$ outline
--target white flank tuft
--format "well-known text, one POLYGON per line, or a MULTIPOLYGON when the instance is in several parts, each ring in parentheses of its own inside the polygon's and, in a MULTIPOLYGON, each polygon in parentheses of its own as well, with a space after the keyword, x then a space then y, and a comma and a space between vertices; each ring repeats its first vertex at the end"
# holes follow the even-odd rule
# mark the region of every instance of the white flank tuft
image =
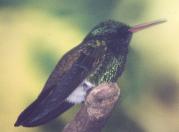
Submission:
POLYGON ((72 93, 68 96, 66 100, 71 103, 78 104, 84 101, 86 94, 88 90, 94 87, 94 85, 88 81, 86 80, 84 80, 72 93))

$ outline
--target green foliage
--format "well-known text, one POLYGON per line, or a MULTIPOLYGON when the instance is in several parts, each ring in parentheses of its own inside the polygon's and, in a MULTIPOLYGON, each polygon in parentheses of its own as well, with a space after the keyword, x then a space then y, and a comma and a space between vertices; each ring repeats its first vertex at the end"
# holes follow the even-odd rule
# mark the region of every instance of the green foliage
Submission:
POLYGON ((48 49, 48 48, 45 47, 46 43, 46 42, 41 41, 37 41, 33 43, 31 49, 29 50, 30 52, 30 59, 32 63, 36 69, 36 70, 40 72, 38 73, 43 73, 44 76, 48 76, 52 71, 55 66, 56 62, 55 56, 53 51, 48 49))

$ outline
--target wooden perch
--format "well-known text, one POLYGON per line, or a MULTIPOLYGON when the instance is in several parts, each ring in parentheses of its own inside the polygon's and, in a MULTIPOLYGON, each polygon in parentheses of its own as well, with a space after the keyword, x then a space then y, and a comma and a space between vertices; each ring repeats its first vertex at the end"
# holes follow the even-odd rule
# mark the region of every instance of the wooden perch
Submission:
POLYGON ((108 83, 110 84, 105 83, 103 84, 102 84, 90 91, 90 92, 87 96, 84 104, 82 104, 81 108, 72 121, 67 124, 64 129, 63 132, 101 132, 101 131, 109 117, 110 117, 112 111, 114 107, 117 103, 117 101, 119 97, 119 89, 116 83, 108 83))

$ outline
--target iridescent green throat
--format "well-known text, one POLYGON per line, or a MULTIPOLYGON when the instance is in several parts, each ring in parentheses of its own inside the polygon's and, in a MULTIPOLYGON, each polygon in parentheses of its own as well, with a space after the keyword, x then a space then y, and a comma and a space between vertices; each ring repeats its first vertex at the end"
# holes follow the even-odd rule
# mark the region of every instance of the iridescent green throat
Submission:
POLYGON ((96 85, 98 85, 104 82, 116 82, 118 78, 119 78, 123 71, 126 59, 126 57, 121 55, 117 58, 118 57, 115 57, 109 53, 107 53, 103 58, 102 62, 96 69, 88 78, 87 80, 88 80, 92 83, 96 85))

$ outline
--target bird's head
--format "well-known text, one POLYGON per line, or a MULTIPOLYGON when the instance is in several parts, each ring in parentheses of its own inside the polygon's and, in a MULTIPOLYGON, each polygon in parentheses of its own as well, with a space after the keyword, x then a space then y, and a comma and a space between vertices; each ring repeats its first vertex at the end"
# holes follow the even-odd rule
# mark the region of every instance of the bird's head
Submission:
POLYGON ((111 49, 115 50, 119 49, 120 50, 119 52, 124 49, 127 49, 133 33, 137 32, 152 26, 165 22, 165 20, 159 20, 147 23, 136 25, 132 27, 123 23, 111 20, 109 20, 101 23, 94 27, 90 33, 89 33, 85 39, 85 41, 92 40, 100 40, 105 42, 109 48, 113 48, 111 49))

